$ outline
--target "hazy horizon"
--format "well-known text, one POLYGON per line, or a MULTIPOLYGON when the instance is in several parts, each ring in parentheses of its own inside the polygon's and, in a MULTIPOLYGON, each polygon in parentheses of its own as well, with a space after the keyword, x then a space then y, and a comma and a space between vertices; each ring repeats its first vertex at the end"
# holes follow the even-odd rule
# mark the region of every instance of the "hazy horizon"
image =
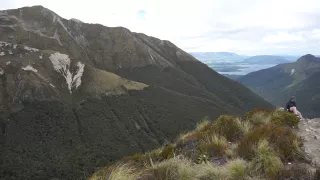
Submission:
POLYGON ((171 41, 179 47, 188 52, 232 52, 241 55, 253 56, 254 55, 277 55, 281 54, 297 56, 307 54, 311 54, 320 55, 320 20, 320 1, 314 0, 294 1, 284 0, 280 1, 272 0, 245 0, 241 1, 233 0, 199 0, 195 2, 188 2, 180 0, 172 2, 168 0, 161 1, 141 0, 131 1, 127 0, 109 1, 91 0, 90 3, 76 1, 72 0, 68 1, 56 0, 57 1, 23 0, 2 0, 0 3, 0 10, 20 8, 26 6, 41 5, 53 11, 62 17, 68 19, 75 18, 87 23, 98 23, 110 27, 121 26, 129 29, 134 32, 139 32, 162 39, 171 41))

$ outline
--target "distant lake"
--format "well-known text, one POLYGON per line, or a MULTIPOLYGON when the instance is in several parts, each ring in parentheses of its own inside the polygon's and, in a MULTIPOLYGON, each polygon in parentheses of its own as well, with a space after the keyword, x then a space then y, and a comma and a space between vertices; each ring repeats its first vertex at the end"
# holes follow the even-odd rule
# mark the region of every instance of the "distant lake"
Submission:
POLYGON ((210 67, 215 70, 219 73, 222 74, 239 75, 243 75, 247 74, 251 72, 257 71, 262 69, 266 69, 278 65, 276 64, 245 64, 227 63, 219 63, 217 64, 209 64, 210 67))

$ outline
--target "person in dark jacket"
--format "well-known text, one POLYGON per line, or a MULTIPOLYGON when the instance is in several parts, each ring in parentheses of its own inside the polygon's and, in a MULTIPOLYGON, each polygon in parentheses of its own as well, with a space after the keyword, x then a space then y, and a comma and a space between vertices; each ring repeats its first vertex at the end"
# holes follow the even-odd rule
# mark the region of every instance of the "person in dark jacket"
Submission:
POLYGON ((294 113, 296 115, 301 119, 303 118, 301 114, 297 109, 296 99, 295 96, 292 96, 288 102, 287 101, 285 109, 290 112, 294 113))

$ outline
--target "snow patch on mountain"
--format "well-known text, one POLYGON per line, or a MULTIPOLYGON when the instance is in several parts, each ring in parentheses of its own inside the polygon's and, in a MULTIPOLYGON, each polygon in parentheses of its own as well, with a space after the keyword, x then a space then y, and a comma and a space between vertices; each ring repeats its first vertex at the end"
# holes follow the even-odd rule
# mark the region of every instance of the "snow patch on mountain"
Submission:
POLYGON ((5 65, 10 65, 11 63, 11 61, 9 61, 5 63, 7 64, 5 65))
POLYGON ((4 71, 1 67, 0 69, 0 75, 3 75, 4 73, 4 71))
POLYGON ((23 70, 28 71, 32 71, 36 73, 38 72, 38 70, 34 68, 30 65, 26 65, 28 66, 22 68, 23 70))
POLYGON ((0 52, 0 56, 4 56, 5 54, 5 52, 0 52))

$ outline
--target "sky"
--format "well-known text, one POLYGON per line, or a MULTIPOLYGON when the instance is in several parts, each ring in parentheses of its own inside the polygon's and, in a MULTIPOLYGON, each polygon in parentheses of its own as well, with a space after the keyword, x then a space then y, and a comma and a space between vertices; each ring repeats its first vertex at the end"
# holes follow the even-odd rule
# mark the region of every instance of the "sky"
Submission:
POLYGON ((139 32, 162 39, 171 41, 182 49, 188 52, 234 52, 243 55, 274 54, 293 55, 313 54, 320 55, 320 0, 155 0, 72 0, 0 0, 0 10, 17 8, 25 6, 41 5, 53 11, 65 19, 75 18, 87 23, 98 23, 109 27, 122 26, 127 28, 135 32, 139 32))

